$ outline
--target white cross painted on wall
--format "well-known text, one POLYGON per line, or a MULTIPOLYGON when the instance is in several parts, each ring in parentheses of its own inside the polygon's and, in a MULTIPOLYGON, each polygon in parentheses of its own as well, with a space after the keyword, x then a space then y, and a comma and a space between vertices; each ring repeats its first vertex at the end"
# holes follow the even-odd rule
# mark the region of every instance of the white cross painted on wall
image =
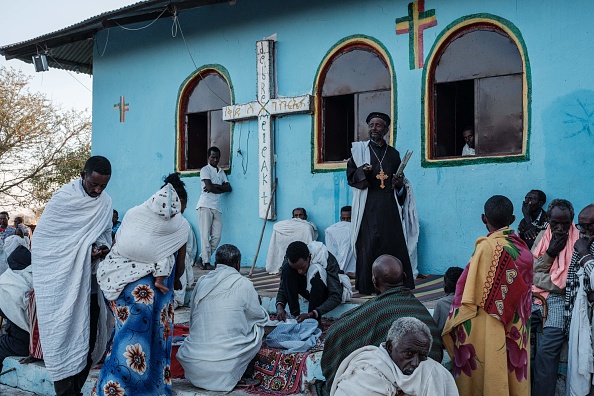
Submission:
MULTIPOLYGON (((259 165, 259 218, 265 218, 268 206, 271 198, 274 179, 274 137, 272 121, 272 117, 300 113, 312 113, 312 96, 307 94, 295 97, 276 97, 274 58, 274 40, 264 40, 256 42, 257 67, 257 87, 256 100, 245 104, 230 105, 223 108, 223 121, 239 121, 256 118, 258 122, 258 135, 259 147, 258 151, 259 165)), ((273 201, 270 206, 270 210, 267 219, 276 219, 276 209, 273 201)))

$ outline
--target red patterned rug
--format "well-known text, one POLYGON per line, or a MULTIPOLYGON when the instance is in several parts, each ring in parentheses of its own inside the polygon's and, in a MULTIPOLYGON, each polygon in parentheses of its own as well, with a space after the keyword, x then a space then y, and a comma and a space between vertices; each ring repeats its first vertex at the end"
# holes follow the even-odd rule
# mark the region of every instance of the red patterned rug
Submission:
POLYGON ((307 352, 301 353, 282 354, 282 350, 275 348, 268 348, 264 341, 262 346, 256 357, 253 377, 260 380, 261 384, 253 390, 248 390, 249 393, 261 395, 285 395, 297 393, 301 393, 302 389, 302 379, 304 374, 306 374, 306 359, 309 354, 323 350, 326 331, 333 322, 323 320, 322 325, 324 330, 321 336, 317 341, 316 345, 307 352))

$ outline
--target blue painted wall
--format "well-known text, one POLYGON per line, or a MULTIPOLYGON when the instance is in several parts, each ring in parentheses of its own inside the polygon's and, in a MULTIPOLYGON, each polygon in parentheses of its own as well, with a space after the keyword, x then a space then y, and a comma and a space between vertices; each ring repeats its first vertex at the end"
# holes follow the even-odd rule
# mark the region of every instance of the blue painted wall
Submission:
MULTIPOLYGON (((518 222, 521 215, 520 206, 526 192, 534 187, 545 191, 549 199, 561 197, 571 200, 578 211, 594 200, 588 187, 594 175, 594 168, 588 164, 594 150, 594 80, 591 71, 591 17, 594 13, 594 3, 587 1, 564 2, 499 0, 477 2, 426 0, 425 9, 435 9, 438 25, 424 32, 424 51, 426 57, 438 35, 448 24, 468 14, 487 13, 506 19, 518 28, 527 48, 532 77, 531 126, 529 144, 530 161, 515 163, 481 164, 439 168, 421 168, 421 103, 422 69, 409 70, 408 35, 395 35, 395 19, 407 15, 408 1, 395 0, 292 2, 241 0, 234 5, 223 4, 180 12, 179 17, 192 62, 180 30, 172 30, 172 20, 167 17, 138 32, 115 28, 98 33, 94 57, 93 122, 93 152, 110 158, 115 169, 108 190, 120 214, 148 198, 161 184, 162 177, 175 169, 176 107, 181 84, 201 65, 220 64, 229 71, 236 104, 252 101, 256 95, 255 42, 277 33, 277 89, 279 96, 310 95, 318 67, 327 51, 344 37, 361 34, 376 38, 391 54, 396 78, 396 148, 415 151, 406 172, 415 189, 421 224, 419 267, 423 273, 441 273, 451 265, 464 266, 473 250, 474 240, 487 232, 480 220, 484 201, 494 194, 506 195, 515 203, 518 222), (119 113, 112 108, 122 94, 131 107, 124 124, 119 122, 119 113)), ((312 174, 312 115, 293 115, 275 120, 278 186, 277 211, 279 219, 289 218, 293 207, 303 206, 321 231, 338 220, 339 207, 349 204, 352 196, 343 171, 312 174)), ((224 221, 222 243, 234 243, 243 252, 243 265, 252 264, 263 220, 258 217, 257 196, 257 126, 255 121, 237 123, 233 132, 231 182, 234 192, 223 195, 224 221), (241 157, 235 152, 241 147, 247 166, 243 172, 241 157)), ((185 215, 197 231, 197 214, 194 208, 199 196, 199 176, 185 178, 190 201, 185 215)), ((272 225, 268 222, 257 264, 264 267, 272 225)))

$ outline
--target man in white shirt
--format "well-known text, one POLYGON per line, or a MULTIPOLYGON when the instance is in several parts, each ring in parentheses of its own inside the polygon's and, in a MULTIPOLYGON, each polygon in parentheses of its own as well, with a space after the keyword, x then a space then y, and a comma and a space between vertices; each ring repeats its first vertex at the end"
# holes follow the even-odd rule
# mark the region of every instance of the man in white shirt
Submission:
POLYGON ((232 188, 227 179, 225 173, 218 165, 220 158, 220 150, 214 146, 208 149, 208 165, 202 168, 200 174, 202 188, 202 192, 196 207, 199 215, 199 224, 201 252, 198 264, 202 269, 212 270, 215 268, 210 263, 210 258, 218 246, 221 237, 222 229, 222 212, 220 206, 220 199, 219 195, 227 192, 231 192, 232 188))
POLYGON ((474 132, 472 128, 468 127, 463 130, 463 138, 466 144, 463 148, 461 156, 473 156, 475 155, 474 132))
POLYGON ((352 250, 351 241, 351 210, 352 212, 351 206, 345 206, 341 208, 340 217, 340 222, 333 224, 325 230, 326 244, 328 251, 334 255, 339 263, 340 269, 353 280, 355 276, 356 260, 352 250))

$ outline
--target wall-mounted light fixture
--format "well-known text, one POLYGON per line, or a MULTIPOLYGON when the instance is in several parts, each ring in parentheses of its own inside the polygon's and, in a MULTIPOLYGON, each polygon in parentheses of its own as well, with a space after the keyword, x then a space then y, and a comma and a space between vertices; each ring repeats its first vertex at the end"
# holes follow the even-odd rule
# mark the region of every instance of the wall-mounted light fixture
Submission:
POLYGON ((46 55, 44 54, 37 54, 32 56, 33 63, 36 72, 41 72, 48 71, 49 69, 46 55))

